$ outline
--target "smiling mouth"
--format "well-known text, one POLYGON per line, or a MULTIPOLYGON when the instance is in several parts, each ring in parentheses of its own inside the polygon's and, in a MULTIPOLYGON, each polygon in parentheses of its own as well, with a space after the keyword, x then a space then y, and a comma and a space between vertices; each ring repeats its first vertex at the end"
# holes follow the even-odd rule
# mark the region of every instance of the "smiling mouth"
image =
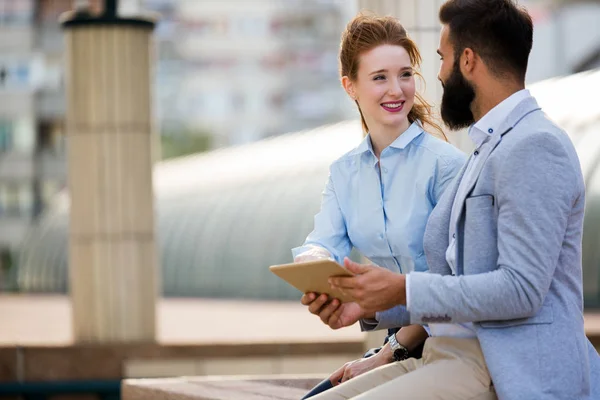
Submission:
POLYGON ((395 102, 391 102, 381 103, 381 107, 385 109, 386 111, 391 112, 400 112, 403 108, 405 101, 399 101, 395 102))

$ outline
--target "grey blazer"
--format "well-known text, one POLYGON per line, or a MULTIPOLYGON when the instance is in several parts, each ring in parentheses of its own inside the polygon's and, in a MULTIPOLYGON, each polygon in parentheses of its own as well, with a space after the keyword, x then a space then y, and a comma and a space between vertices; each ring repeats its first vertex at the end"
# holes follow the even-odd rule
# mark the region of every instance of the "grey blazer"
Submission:
MULTIPOLYGON (((445 253, 449 244, 449 224, 451 209, 465 168, 448 188, 431 215, 425 232, 424 245, 430 273, 411 273, 410 322, 425 323, 433 321, 473 322, 498 396, 502 400, 561 399, 600 399, 600 357, 585 336, 583 321, 581 246, 585 190, 577 154, 568 136, 543 113, 533 97, 521 102, 492 137, 491 150, 471 181, 467 197, 455 199, 462 205, 457 228, 457 266, 454 272, 446 262, 445 253)), ((406 321, 406 315, 398 315, 397 321, 406 321)))

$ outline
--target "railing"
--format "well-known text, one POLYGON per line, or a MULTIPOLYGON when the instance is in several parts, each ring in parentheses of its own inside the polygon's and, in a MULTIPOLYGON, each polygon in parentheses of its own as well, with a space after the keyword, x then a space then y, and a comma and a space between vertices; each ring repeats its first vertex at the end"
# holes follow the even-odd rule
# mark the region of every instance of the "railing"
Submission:
POLYGON ((81 394, 96 395, 99 400, 120 400, 121 396, 121 380, 109 380, 107 381, 66 381, 42 382, 0 383, 0 398, 19 396, 26 400, 46 400, 55 395, 72 395, 81 394))

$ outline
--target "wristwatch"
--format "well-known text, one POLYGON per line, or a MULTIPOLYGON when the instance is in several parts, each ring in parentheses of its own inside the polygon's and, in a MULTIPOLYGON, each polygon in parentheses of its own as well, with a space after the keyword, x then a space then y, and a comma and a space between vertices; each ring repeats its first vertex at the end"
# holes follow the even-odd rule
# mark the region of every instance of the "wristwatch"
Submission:
POLYGON ((393 354, 393 357, 394 361, 401 361, 407 359, 409 355, 409 352, 407 348, 397 342, 395 332, 388 337, 388 341, 392 350, 393 354))

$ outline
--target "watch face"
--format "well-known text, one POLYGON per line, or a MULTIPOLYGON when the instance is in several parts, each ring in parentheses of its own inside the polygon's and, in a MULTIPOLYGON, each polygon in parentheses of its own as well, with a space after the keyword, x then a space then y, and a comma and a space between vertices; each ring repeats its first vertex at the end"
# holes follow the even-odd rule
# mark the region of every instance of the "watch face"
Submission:
POLYGON ((394 358, 396 361, 400 361, 404 360, 408 358, 408 351, 406 348, 402 347, 401 347, 397 349, 396 349, 393 354, 394 358))

